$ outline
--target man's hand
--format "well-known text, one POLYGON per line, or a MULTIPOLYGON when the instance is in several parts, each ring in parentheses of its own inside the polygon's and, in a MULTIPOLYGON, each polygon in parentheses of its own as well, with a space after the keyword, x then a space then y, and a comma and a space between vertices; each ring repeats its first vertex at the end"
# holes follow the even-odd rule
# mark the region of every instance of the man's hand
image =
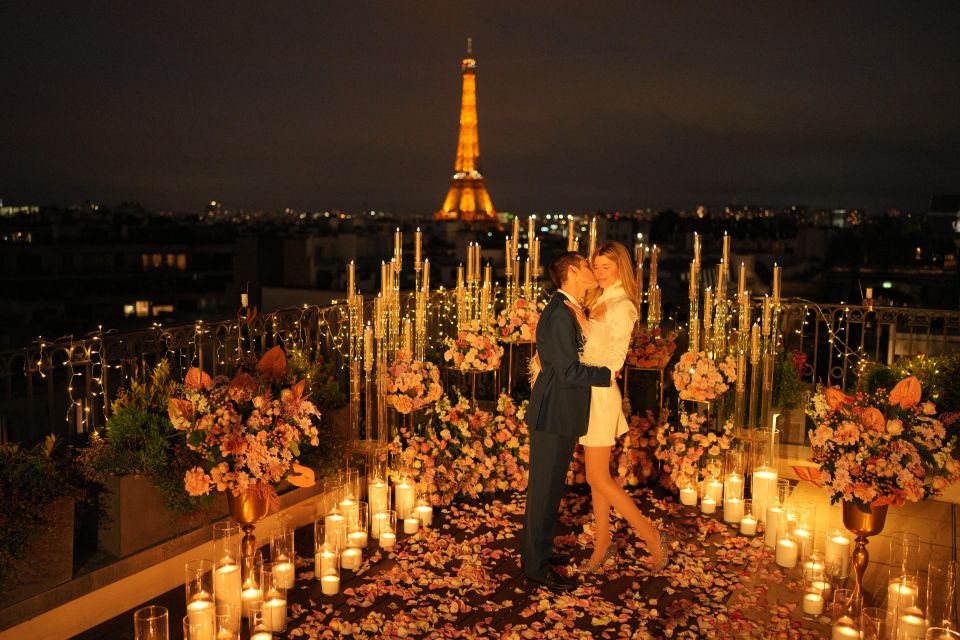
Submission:
POLYGON ((607 309, 606 303, 601 303, 597 305, 590 310, 590 318, 600 322, 604 321, 607 309))

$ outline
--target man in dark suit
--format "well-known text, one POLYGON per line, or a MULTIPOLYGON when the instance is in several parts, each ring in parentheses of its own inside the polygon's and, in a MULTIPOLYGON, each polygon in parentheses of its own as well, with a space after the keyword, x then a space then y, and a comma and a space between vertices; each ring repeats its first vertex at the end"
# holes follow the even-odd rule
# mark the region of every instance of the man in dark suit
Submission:
POLYGON ((530 429, 530 463, 526 507, 521 546, 521 556, 524 573, 528 579, 557 591, 567 591, 576 588, 576 581, 558 572, 552 565, 553 540, 558 511, 573 450, 579 437, 587 431, 592 386, 609 386, 613 378, 609 368, 584 365, 579 362, 579 350, 582 343, 581 331, 573 314, 564 304, 568 300, 578 306, 585 293, 598 285, 586 259, 575 252, 565 252, 550 264, 550 275, 558 290, 541 314, 536 331, 537 352, 541 365, 541 371, 534 384, 524 420, 530 429))

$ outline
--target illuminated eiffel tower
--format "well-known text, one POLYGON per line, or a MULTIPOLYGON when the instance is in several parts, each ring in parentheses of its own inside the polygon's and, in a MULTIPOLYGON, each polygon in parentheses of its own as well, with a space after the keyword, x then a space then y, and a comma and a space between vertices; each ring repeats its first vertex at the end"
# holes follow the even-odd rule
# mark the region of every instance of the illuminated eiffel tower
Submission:
POLYGON ((448 220, 481 221, 494 219, 495 212, 479 166, 479 144, 476 87, 476 61, 472 55, 472 39, 467 39, 467 55, 462 61, 463 82, 459 134, 455 167, 450 188, 441 208, 435 215, 436 220, 448 220))

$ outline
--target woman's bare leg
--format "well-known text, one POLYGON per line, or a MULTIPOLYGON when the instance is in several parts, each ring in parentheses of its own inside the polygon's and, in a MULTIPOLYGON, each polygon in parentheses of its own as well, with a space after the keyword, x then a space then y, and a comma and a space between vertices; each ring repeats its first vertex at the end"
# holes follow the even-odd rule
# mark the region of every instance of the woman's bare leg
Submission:
POLYGON ((610 511, 611 507, 610 503, 603 493, 595 489, 591 489, 592 504, 595 522, 594 523, 594 540, 593 551, 588 562, 591 566, 599 561, 611 543, 610 511))
MULTIPOLYGON (((657 565, 662 560, 663 550, 660 546, 659 533, 648 518, 641 513, 628 493, 615 482, 610 475, 609 467, 610 457, 612 447, 591 447, 585 446, 584 451, 587 479, 594 497, 594 510, 596 516, 597 502, 596 497, 599 493, 605 501, 601 506, 605 505, 607 513, 607 534, 609 538, 609 508, 614 508, 625 518, 644 541, 651 556, 651 564, 657 565)), ((599 537, 593 553, 595 554, 599 548, 600 542, 599 537)))

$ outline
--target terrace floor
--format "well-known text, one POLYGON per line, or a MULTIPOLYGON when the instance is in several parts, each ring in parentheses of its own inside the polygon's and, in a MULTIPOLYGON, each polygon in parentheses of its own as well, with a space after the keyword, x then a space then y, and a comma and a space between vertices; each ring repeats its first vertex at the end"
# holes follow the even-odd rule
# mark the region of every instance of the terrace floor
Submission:
MULTIPOLYGON (((297 546, 302 558, 295 588, 290 595, 291 617, 285 638, 352 637, 356 638, 475 637, 538 638, 563 637, 636 638, 828 638, 828 618, 804 619, 800 613, 801 581, 799 569, 784 571, 774 563, 772 550, 763 545, 762 536, 746 539, 715 516, 705 516, 645 489, 634 491, 644 511, 680 538, 680 548, 665 571, 654 575, 644 569, 642 543, 624 526, 615 535, 623 551, 618 561, 609 564, 605 573, 584 581, 574 593, 561 595, 530 585, 521 574, 517 549, 524 499, 520 494, 501 494, 482 502, 460 502, 436 511, 433 528, 402 538, 389 555, 371 545, 358 572, 345 572, 341 595, 321 596, 319 584, 313 579, 312 532, 305 526, 297 530, 297 546)), ((892 511, 884 533, 915 528, 926 542, 929 557, 949 559, 955 556, 957 514, 950 503, 929 502, 892 511)), ((578 560, 584 557, 591 537, 583 528, 590 521, 588 495, 573 490, 564 498, 557 548, 578 560)), ((74 637, 80 640, 132 639, 132 609, 74 637)), ((178 619, 184 615, 183 588, 177 587, 148 602, 166 605, 171 611, 171 638, 180 638, 178 619)), ((876 560, 868 572, 868 591, 875 591, 886 575, 884 566, 886 542, 881 535, 869 544, 876 560)), ((819 489, 801 484, 797 494, 817 501, 819 489)), ((819 508, 825 525, 828 508, 819 508)))

